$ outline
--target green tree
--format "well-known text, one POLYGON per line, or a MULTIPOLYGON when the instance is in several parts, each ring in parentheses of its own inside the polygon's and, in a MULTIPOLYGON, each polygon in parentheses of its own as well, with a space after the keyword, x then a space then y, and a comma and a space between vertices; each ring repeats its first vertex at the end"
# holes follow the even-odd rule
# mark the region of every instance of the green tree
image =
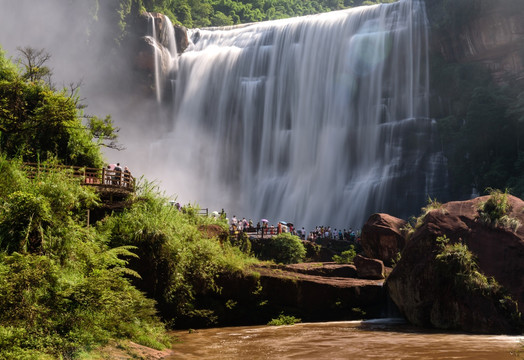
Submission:
POLYGON ((37 49, 30 47, 23 47, 25 48, 18 47, 17 49, 21 54, 19 61, 24 67, 25 71, 22 75, 23 78, 31 82, 35 82, 41 80, 45 82, 50 86, 52 86, 51 81, 52 71, 46 64, 51 56, 50 54, 43 49, 37 49))
POLYGON ((226 26, 233 25, 234 23, 231 16, 227 16, 223 13, 217 10, 211 18, 211 24, 214 26, 226 26))
MULTIPOLYGON (((49 87, 49 85, 38 79, 38 73, 34 71, 21 77, 6 60, 3 53, 0 54, 0 150, 10 158, 20 157, 25 161, 33 162, 42 161, 54 157, 69 165, 100 167, 104 164, 98 144, 117 148, 116 139, 117 129, 113 127, 110 117, 101 120, 95 117, 91 117, 88 128, 83 123, 81 117, 82 113, 79 104, 78 94, 67 94, 66 90, 58 92, 49 87)), ((43 64, 32 59, 32 64, 38 64, 41 69, 43 64)), ((25 53, 34 54, 31 49, 27 48, 25 53)))

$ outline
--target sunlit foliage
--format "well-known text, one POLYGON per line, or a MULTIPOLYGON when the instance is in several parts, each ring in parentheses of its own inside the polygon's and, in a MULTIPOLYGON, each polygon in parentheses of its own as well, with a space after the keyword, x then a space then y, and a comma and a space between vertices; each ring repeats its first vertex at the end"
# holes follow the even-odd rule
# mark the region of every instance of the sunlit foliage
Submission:
POLYGON ((63 171, 47 171, 31 179, 27 177, 21 164, 15 161, 9 161, 2 155, 0 163, 3 175, 0 179, 0 342, 0 358, 75 358, 81 351, 104 344, 111 339, 125 338, 159 348, 165 347, 166 341, 163 326, 156 317, 154 301, 148 299, 130 283, 129 278, 137 274, 126 267, 128 260, 136 256, 130 247, 109 247, 106 240, 92 228, 86 227, 86 210, 98 203, 96 194, 63 171))

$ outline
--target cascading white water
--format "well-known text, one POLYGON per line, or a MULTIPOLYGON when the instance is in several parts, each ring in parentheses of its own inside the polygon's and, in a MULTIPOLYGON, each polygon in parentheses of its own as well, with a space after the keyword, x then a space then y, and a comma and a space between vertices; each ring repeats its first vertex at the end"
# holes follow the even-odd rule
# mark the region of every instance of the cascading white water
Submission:
POLYGON ((403 0, 396 3, 358 8, 305 17, 235 27, 191 31, 192 45, 179 57, 175 85, 172 125, 152 147, 152 153, 163 158, 168 169, 157 175, 173 188, 181 199, 218 210, 224 208, 231 215, 289 221, 299 226, 329 225, 338 228, 360 227, 371 213, 385 211, 398 216, 413 214, 443 185, 442 155, 432 151, 432 122, 428 115, 427 21, 423 1, 403 0))
POLYGON ((163 23, 157 35, 157 24, 155 24, 155 15, 148 13, 149 25, 148 36, 146 36, 147 41, 150 43, 154 51, 154 77, 155 93, 157 102, 162 102, 163 96, 163 90, 167 81, 169 81, 173 71, 176 71, 178 66, 176 60, 177 54, 177 50, 175 38, 174 28, 172 23, 168 17, 162 14, 156 14, 161 17, 163 23))

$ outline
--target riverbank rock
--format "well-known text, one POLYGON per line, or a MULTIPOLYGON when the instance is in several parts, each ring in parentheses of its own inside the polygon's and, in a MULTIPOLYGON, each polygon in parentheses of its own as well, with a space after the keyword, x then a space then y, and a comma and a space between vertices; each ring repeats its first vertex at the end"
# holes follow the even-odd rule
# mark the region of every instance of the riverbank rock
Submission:
POLYGON ((332 262, 314 262, 310 263, 305 263, 285 265, 275 265, 270 267, 275 268, 280 268, 286 270, 304 274, 309 275, 330 277, 353 278, 357 278, 357 269, 355 265, 351 264, 339 264, 332 262))
MULTIPOLYGON (((275 267, 267 265, 260 265, 253 269, 260 274, 260 282, 265 295, 270 303, 281 309, 293 309, 304 321, 317 321, 355 319, 362 318, 363 314, 367 317, 379 317, 384 301, 383 280, 371 280, 348 277, 337 277, 306 274, 296 271, 296 266, 275 267)), ((338 271, 345 267, 338 267, 338 271)))
POLYGON ((282 313, 300 318, 303 322, 318 321, 351 320, 382 317, 386 301, 386 296, 383 286, 383 280, 356 279, 356 267, 349 264, 321 263, 305 263, 289 265, 277 265, 269 263, 260 263, 241 273, 232 273, 224 274, 217 280, 221 290, 219 294, 208 294, 201 304, 212 305, 218 325, 245 325, 264 324, 282 313))
POLYGON ((106 345, 98 349, 93 350, 91 354, 94 358, 118 360, 135 359, 160 360, 172 358, 174 354, 174 351, 170 349, 158 350, 126 340, 122 340, 118 341, 111 341, 106 345))
POLYGON ((406 226, 406 221, 387 214, 379 213, 371 215, 362 228, 361 243, 362 247, 366 255, 371 258, 382 260, 386 265, 390 266, 397 255, 405 247, 405 231, 401 230, 406 226))
MULTIPOLYGON (((479 271, 488 277, 492 277, 503 286, 520 307, 524 306, 524 237, 524 230, 521 226, 516 232, 483 224, 479 219, 478 206, 487 200, 488 196, 466 201, 448 203, 427 213, 421 226, 417 228, 402 253, 402 257, 387 279, 387 288, 392 299, 407 319, 415 325, 480 333, 514 333, 520 331, 519 324, 515 322, 516 304, 503 297, 500 292, 495 295, 483 295, 478 289, 465 291, 457 273, 449 274, 445 277, 439 270, 435 257, 439 250, 438 237, 445 236, 450 239, 450 243, 464 243, 478 260, 479 271)), ((510 216, 524 223, 524 202, 516 197, 508 196, 508 201, 511 207, 510 216)))

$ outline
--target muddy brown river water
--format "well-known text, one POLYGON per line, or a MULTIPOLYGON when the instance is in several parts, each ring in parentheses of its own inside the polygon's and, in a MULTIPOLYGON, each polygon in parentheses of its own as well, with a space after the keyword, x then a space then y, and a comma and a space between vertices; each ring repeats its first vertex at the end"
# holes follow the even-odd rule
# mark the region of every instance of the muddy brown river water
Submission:
POLYGON ((442 359, 494 360, 517 359, 524 359, 524 355, 518 350, 523 346, 524 336, 477 335, 421 331, 394 319, 383 319, 362 322, 356 321, 344 322, 307 323, 290 326, 262 326, 217 328, 189 331, 175 331, 178 340, 174 347, 174 354, 169 359, 313 359, 378 359, 382 360, 403 359, 429 360, 442 359))

